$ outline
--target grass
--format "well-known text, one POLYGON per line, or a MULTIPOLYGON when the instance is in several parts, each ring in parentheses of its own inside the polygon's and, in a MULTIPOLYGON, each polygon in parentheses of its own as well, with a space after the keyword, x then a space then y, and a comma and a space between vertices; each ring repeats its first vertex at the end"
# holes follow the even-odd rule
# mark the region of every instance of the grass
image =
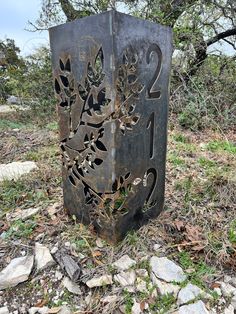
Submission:
POLYGON ((156 313, 163 314, 168 313, 168 312, 175 303, 175 297, 171 294, 168 293, 168 294, 162 296, 158 296, 156 300, 155 299, 155 303, 150 305, 150 309, 156 313))
POLYGON ((173 137, 174 141, 183 143, 187 143, 189 142, 189 138, 188 138, 182 134, 178 133, 174 134, 173 137))
POLYGON ((228 238, 229 236, 229 241, 233 244, 235 245, 236 243, 236 220, 233 220, 231 224, 230 223, 229 233, 228 238))
MULTIPOLYGON (((189 281, 207 290, 208 277, 215 273, 215 269, 206 263, 222 267, 219 252, 224 254, 225 246, 231 250, 226 254, 234 254, 236 241, 236 223, 233 211, 233 203, 230 198, 233 193, 233 189, 229 183, 230 175, 233 168, 231 164, 234 152, 234 146, 224 141, 209 141, 204 147, 198 143, 206 142, 206 133, 201 140, 201 134, 187 133, 172 130, 168 151, 167 167, 169 172, 167 173, 166 198, 169 211, 164 213, 171 216, 166 224, 162 217, 148 224, 138 231, 131 231, 123 241, 113 248, 105 242, 102 249, 96 249, 96 237, 84 226, 70 220, 60 212, 59 219, 62 219, 62 226, 58 235, 60 243, 69 241, 75 245, 75 254, 83 253, 86 257, 86 261, 81 260, 81 265, 95 272, 97 268, 113 274, 117 271, 107 262, 116 260, 123 254, 127 254, 132 258, 136 259, 137 263, 134 268, 144 268, 149 271, 149 259, 138 263, 140 257, 153 253, 153 244, 160 241, 169 245, 165 254, 176 257, 188 275, 188 279, 182 285, 186 285, 189 281), (199 252, 183 244, 186 239, 181 230, 177 231, 170 224, 175 219, 183 220, 194 226, 198 225, 202 232, 205 248, 199 252), (93 257, 93 252, 101 251, 101 255, 94 257, 104 265, 97 264, 93 257), (222 189, 226 189, 225 197, 228 201, 221 199, 222 189), (179 243, 184 250, 180 254, 177 249, 179 243), (168 228, 168 222, 170 226, 169 233, 165 232, 168 228)), ((39 206, 39 203, 45 203, 50 202, 61 193, 60 187, 61 183, 60 163, 58 149, 54 139, 48 138, 49 145, 43 139, 19 158, 37 161, 38 171, 27 176, 16 182, 7 181, 0 184, 0 207, 4 216, 6 212, 21 208, 39 206)), ((6 233, 6 237, 26 239, 31 241, 40 229, 40 221, 35 219, 13 221, 6 233)), ((167 313, 176 301, 172 294, 151 299, 150 313, 167 313)), ((150 278, 146 277, 148 294, 142 293, 133 294, 124 291, 125 313, 130 314, 134 301, 134 295, 137 302, 146 301, 151 294, 150 278)), ((66 291, 57 302, 52 301, 52 295, 48 294, 48 306, 58 306, 64 302, 73 303, 73 295, 66 291)), ((46 122, 44 126, 48 134, 54 134, 58 125, 54 122, 46 122)), ((10 126, 16 128, 17 121, 9 121, 3 128, 10 126)), ((102 294, 107 294, 109 288, 99 289, 95 293, 102 294)), ((15 153, 19 155, 20 149, 14 142, 15 153)), ((46 223, 50 226, 50 217, 45 215, 46 223)), ((58 237, 50 236, 51 242, 58 237)), ((22 128, 25 123, 19 122, 22 128)), ((56 224, 55 229, 59 228, 56 224)))
POLYGON ((22 179, 18 181, 5 181, 0 184, 1 193, 0 196, 0 206, 3 214, 7 212, 15 209, 22 206, 27 207, 37 206, 41 202, 45 202, 48 198, 46 192, 38 187, 37 186, 37 182, 31 181, 26 181, 22 179))
POLYGON ((170 153, 167 155, 167 159, 172 165, 177 167, 178 166, 183 166, 185 165, 185 161, 175 153, 170 153))
POLYGON ((132 314, 132 307, 134 303, 133 297, 131 293, 130 293, 126 290, 125 289, 123 294, 124 296, 125 310, 125 314, 132 314))
POLYGON ((180 142, 176 142, 175 147, 175 149, 180 153, 178 154, 187 153, 195 153, 197 150, 197 146, 191 143, 180 142))
POLYGON ((0 130, 13 129, 22 129, 26 128, 26 125, 23 123, 10 120, 2 118, 0 120, 0 130))
POLYGON ((28 220, 24 222, 21 220, 17 220, 12 223, 10 227, 6 233, 5 238, 25 238, 29 238, 33 233, 37 225, 35 221, 33 220, 28 220))
POLYGON ((205 157, 201 157, 197 160, 199 164, 199 165, 205 169, 210 169, 208 168, 216 167, 218 165, 216 161, 209 160, 209 159, 205 157))
POLYGON ((24 158, 26 160, 28 160, 38 162, 38 161, 47 160, 47 162, 54 163, 58 162, 58 158, 57 157, 59 153, 58 150, 58 145, 54 144, 49 145, 51 146, 41 147, 37 148, 33 150, 31 150, 25 153, 24 158))
POLYGON ((178 257, 179 263, 185 271, 186 270, 191 269, 191 271, 188 275, 188 280, 187 280, 181 285, 186 285, 189 281, 194 284, 198 286, 206 289, 207 287, 203 279, 204 276, 209 276, 214 274, 215 273, 215 269, 206 264, 204 261, 200 261, 196 263, 192 260, 190 255, 187 251, 183 251, 179 253, 178 257))
POLYGON ((127 234, 126 238, 128 245, 134 246, 132 245, 134 245, 139 241, 139 237, 136 231, 131 231, 127 234))
POLYGON ((51 122, 46 125, 46 129, 52 131, 57 131, 58 129, 58 123, 56 121, 52 121, 54 122, 51 122))
POLYGON ((236 147, 233 143, 226 141, 210 141, 206 146, 207 149, 213 152, 226 152, 230 154, 236 154, 236 147))

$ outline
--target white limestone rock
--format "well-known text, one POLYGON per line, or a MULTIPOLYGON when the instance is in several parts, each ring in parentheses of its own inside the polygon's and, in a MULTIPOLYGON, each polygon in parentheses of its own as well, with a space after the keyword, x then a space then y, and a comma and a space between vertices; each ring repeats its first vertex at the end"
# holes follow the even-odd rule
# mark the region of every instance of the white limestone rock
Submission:
POLYGON ((80 288, 79 285, 78 285, 72 281, 67 277, 64 277, 64 278, 62 282, 63 286, 70 292, 77 295, 81 295, 82 293, 80 288))
POLYGON ((235 287, 236 287, 236 277, 233 277, 231 278, 229 283, 235 287))
POLYGON ((180 305, 185 304, 195 299, 200 296, 204 297, 205 298, 213 298, 208 294, 206 293, 201 289, 195 285, 188 283, 185 287, 181 289, 178 295, 177 304, 180 305))
POLYGON ((113 303, 117 302, 120 298, 119 296, 115 295, 109 295, 104 297, 99 301, 104 304, 113 303))
POLYGON ((157 243, 155 245, 154 243, 153 250, 157 252, 158 251, 160 250, 162 246, 160 245, 162 244, 157 243))
POLYGON ((224 297, 230 297, 236 295, 236 288, 230 284, 228 283, 222 282, 220 283, 221 285, 221 290, 224 297))
POLYGON ((40 207, 37 207, 33 208, 29 208, 21 210, 11 213, 10 213, 5 216, 9 219, 14 220, 18 220, 20 219, 24 221, 25 220, 35 215, 41 211, 43 209, 40 207))
POLYGON ((71 314, 72 312, 70 308, 66 305, 62 305, 58 313, 59 314, 71 314))
POLYGON ((45 314, 49 313, 49 308, 45 306, 41 307, 33 307, 28 310, 28 313, 31 314, 37 314, 35 313, 40 314, 45 314))
POLYGON ((25 256, 23 257, 19 257, 14 259, 9 263, 7 267, 3 269, 0 273, 0 290, 16 286, 16 285, 27 280, 30 274, 33 267, 34 260, 34 256, 25 256))
POLYGON ((118 283, 123 287, 124 287, 130 292, 134 292, 134 286, 136 278, 136 275, 134 270, 130 270, 132 271, 122 272, 120 272, 120 273, 114 276, 114 280, 118 283))
POLYGON ((51 254, 49 249, 45 246, 37 242, 35 244, 35 256, 36 266, 37 272, 47 268, 55 264, 55 262, 51 254))
POLYGON ((140 303, 136 302, 135 298, 134 301, 133 299, 134 303, 131 309, 131 314, 141 314, 142 313, 140 305, 140 303))
POLYGON ((226 308, 224 310, 224 314, 234 314, 235 312, 234 313, 234 308, 231 304, 226 308))
POLYGON ((107 285, 111 285, 113 283, 112 276, 110 275, 105 275, 95 278, 93 278, 87 281, 86 284, 89 288, 98 287, 107 285))
POLYGON ((218 287, 217 287, 213 289, 217 294, 220 298, 222 295, 221 289, 218 287))
POLYGON ((148 292, 147 288, 147 284, 146 281, 142 280, 144 279, 138 278, 137 277, 136 284, 136 289, 137 291, 146 293, 148 292))
POLYGON ((236 295, 232 297, 234 298, 231 299, 231 304, 234 308, 236 311, 236 295))
POLYGON ((60 271, 56 270, 55 275, 55 277, 57 280, 61 280, 63 277, 63 275, 60 271))
POLYGON ((14 162, 6 164, 0 164, 0 181, 9 180, 18 180, 21 176, 30 172, 33 170, 38 168, 35 162, 31 161, 26 161, 22 162, 18 161, 19 162, 14 162))
POLYGON ((194 303, 186 305, 181 306, 179 309, 178 314, 209 314, 209 312, 206 308, 204 303, 201 300, 194 303))
POLYGON ((140 278, 144 278, 148 277, 148 271, 145 269, 136 269, 135 271, 137 276, 142 277, 140 278))
POLYGON ((0 310, 0 314, 9 314, 9 311, 7 306, 3 306, 5 307, 1 307, 0 310))
POLYGON ((131 267, 135 265, 136 265, 136 261, 132 259, 127 255, 127 254, 123 256, 118 260, 112 264, 114 267, 120 271, 128 270, 131 267))
POLYGON ((180 287, 178 285, 170 284, 172 283, 167 283, 158 279, 152 272, 151 277, 152 284, 156 286, 158 291, 161 295, 172 294, 176 297, 177 297, 178 291, 179 293, 180 287))
POLYGON ((151 270, 155 275, 157 277, 167 282, 171 282, 174 281, 178 283, 183 282, 186 278, 186 276, 183 271, 181 267, 176 264, 172 261, 165 257, 160 257, 153 256, 150 260, 150 266, 151 270))

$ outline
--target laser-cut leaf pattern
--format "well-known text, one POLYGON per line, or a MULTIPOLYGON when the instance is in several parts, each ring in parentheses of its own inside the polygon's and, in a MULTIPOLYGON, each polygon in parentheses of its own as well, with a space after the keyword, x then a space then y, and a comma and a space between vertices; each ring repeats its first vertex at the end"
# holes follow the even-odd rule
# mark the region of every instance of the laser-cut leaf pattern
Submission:
POLYGON ((135 112, 136 108, 136 103, 144 87, 139 81, 137 73, 138 56, 131 48, 126 50, 123 55, 122 63, 118 71, 118 78, 116 84, 118 99, 119 100, 113 112, 107 110, 112 100, 107 95, 107 89, 103 83, 105 76, 103 71, 104 61, 104 57, 102 48, 100 48, 92 63, 90 60, 87 65, 87 74, 82 81, 77 82, 73 74, 70 56, 60 58, 59 63, 59 67, 55 75, 54 83, 55 93, 58 100, 58 106, 63 111, 69 125, 67 133, 61 142, 61 151, 63 160, 63 164, 66 169, 69 182, 75 187, 83 186, 84 199, 86 204, 90 206, 90 211, 91 219, 98 221, 100 216, 112 219, 117 215, 125 215, 128 211, 124 206, 126 198, 131 188, 130 178, 131 176, 130 172, 116 178, 109 193, 96 191, 87 183, 86 178, 91 173, 95 175, 96 169, 101 166, 108 151, 108 149, 103 141, 104 135, 104 129, 103 124, 107 121, 118 121, 122 133, 125 134, 128 130, 132 131, 134 126, 140 121, 140 114, 135 112), (79 107, 80 113, 77 126, 72 123, 73 117, 73 110, 79 107))

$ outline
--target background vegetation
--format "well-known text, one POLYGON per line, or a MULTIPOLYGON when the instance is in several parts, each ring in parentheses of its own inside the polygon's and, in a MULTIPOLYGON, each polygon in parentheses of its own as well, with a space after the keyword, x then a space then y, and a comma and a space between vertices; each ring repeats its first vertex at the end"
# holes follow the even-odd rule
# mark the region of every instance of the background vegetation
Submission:
MULTIPOLYGON (((60 0, 56 2, 49 0, 42 0, 42 8, 38 20, 31 23, 32 31, 38 31, 67 21, 108 10, 112 8, 119 9, 136 16, 171 26, 174 32, 174 49, 171 85, 170 107, 171 121, 177 122, 183 127, 194 130, 206 128, 219 128, 224 130, 233 127, 236 107, 236 94, 234 90, 236 78, 236 54, 226 55, 225 51, 231 47, 231 52, 235 48, 236 38, 236 5, 234 0, 176 0, 168 1, 158 0, 148 1, 133 0, 119 1, 97 0, 92 1, 88 0, 79 1, 69 0, 60 0)), ((23 102, 31 105, 34 113, 39 117, 44 116, 55 120, 55 104, 51 81, 50 51, 48 47, 42 47, 26 58, 20 57, 20 50, 11 38, 0 42, 0 102, 5 102, 8 95, 18 96, 23 102)))
MULTIPOLYGON (((235 27, 236 0, 145 0, 141 1, 73 0, 43 0, 39 19, 31 23, 32 31, 36 31, 71 20, 107 10, 114 7, 140 17, 171 26, 174 32, 174 48, 171 81, 165 200, 165 211, 156 219, 151 221, 136 232, 130 232, 124 240, 115 247, 96 238, 92 229, 77 223, 64 210, 62 200, 61 163, 58 142, 57 121, 53 91, 50 55, 49 47, 42 47, 23 59, 12 38, 0 41, 0 106, 5 104, 9 95, 14 95, 24 104, 29 105, 31 109, 0 114, 0 163, 5 164, 14 161, 35 161, 38 169, 16 181, 4 181, 0 183, 0 268, 6 266, 12 258, 32 251, 35 242, 41 242, 51 249, 56 246, 66 249, 74 258, 79 259, 83 273, 95 276, 106 273, 113 275, 114 271, 111 263, 126 254, 138 261, 137 268, 143 268, 150 272, 147 256, 163 254, 181 265, 188 277, 183 286, 190 282, 196 284, 207 292, 219 286, 217 283, 225 274, 235 276, 236 264, 236 221, 235 216, 236 192, 236 162, 235 113, 236 101, 235 84, 236 78, 235 27), (18 215, 30 208, 40 208, 36 214, 23 221, 18 215), (160 251, 154 252, 154 244, 160 244, 160 251), (231 46, 232 55, 226 55, 225 52, 231 46)), ((18 304, 57 307, 67 302, 72 308, 84 299, 81 295, 77 296, 64 289, 61 284, 61 279, 53 281, 55 266, 35 278, 21 285, 19 289, 7 289, 2 297, 11 305, 16 298, 18 304), (42 301, 38 303, 39 295, 42 301)), ((87 307, 87 313, 100 313, 104 306, 99 300, 110 292, 110 288, 102 287, 93 291, 87 307)), ((173 296, 168 294, 150 301, 150 310, 156 313, 166 313, 175 302, 173 296)), ((120 297, 124 299, 125 311, 130 314, 133 303, 132 295, 120 289, 120 297)), ((214 293, 211 306, 221 305, 215 313, 224 313, 224 309, 230 301, 228 297, 226 304, 214 293)), ((140 303, 149 298, 150 290, 146 293, 138 293, 135 297, 140 303)), ((88 290, 83 290, 84 296, 88 294, 88 290)), ((114 312, 112 307, 110 313, 114 312)))

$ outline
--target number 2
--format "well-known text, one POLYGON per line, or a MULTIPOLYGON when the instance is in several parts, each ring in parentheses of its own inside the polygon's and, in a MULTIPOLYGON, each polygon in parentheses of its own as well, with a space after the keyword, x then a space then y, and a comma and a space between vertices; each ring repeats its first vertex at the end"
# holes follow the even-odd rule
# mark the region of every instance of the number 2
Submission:
POLYGON ((162 64, 162 53, 158 45, 153 43, 154 44, 151 44, 147 52, 146 59, 147 64, 149 64, 150 63, 151 55, 156 52, 158 59, 156 67, 154 74, 147 87, 147 95, 149 99, 159 99, 161 96, 161 91, 157 89, 156 85, 161 72, 162 64))

